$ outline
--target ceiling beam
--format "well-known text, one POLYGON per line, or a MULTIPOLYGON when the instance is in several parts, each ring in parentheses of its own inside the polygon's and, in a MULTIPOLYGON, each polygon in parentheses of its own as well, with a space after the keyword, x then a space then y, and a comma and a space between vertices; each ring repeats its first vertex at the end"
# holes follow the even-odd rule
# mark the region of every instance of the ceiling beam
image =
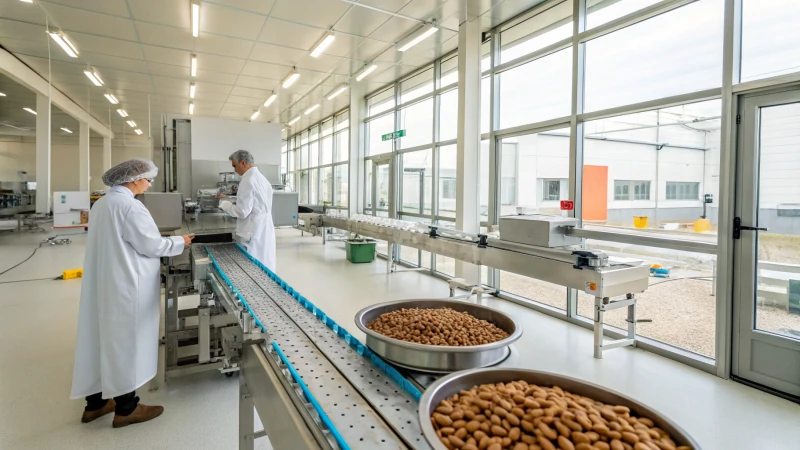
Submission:
POLYGON ((49 82, 6 50, 0 47, 0 71, 21 85, 26 87, 36 93, 50 96, 51 102, 64 112, 76 119, 87 123, 92 130, 104 137, 113 138, 114 134, 112 130, 100 122, 88 112, 56 88, 51 86, 49 82))

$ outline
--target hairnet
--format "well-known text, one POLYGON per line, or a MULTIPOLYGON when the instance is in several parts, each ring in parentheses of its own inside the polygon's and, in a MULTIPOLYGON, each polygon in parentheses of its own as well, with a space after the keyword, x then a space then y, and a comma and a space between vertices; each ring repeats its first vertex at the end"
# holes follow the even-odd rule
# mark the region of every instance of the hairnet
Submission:
POLYGON ((158 169, 152 161, 145 159, 134 159, 122 163, 110 169, 104 173, 102 178, 105 185, 110 186, 115 186, 131 182, 142 179, 150 179, 155 178, 158 173, 158 169))

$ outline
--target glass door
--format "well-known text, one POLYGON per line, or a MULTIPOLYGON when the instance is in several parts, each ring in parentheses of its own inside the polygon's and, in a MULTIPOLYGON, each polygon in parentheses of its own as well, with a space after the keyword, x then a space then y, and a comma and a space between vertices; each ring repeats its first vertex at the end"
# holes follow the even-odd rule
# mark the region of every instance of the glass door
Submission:
POLYGON ((367 172, 366 188, 367 192, 366 198, 367 213, 379 217, 390 217, 389 211, 393 208, 392 199, 393 190, 391 183, 391 159, 387 157, 380 159, 373 159, 367 160, 366 168, 367 172))
POLYGON ((736 200, 733 233, 734 243, 734 324, 732 370, 734 377, 794 396, 800 396, 800 88, 775 93, 746 96, 740 100, 739 114, 736 200))

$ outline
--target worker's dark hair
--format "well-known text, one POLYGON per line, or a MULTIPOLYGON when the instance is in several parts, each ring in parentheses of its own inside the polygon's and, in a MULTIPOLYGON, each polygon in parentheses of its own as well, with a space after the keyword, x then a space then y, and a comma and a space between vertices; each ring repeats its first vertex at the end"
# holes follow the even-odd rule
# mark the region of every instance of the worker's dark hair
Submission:
POLYGON ((229 156, 229 160, 236 162, 244 162, 249 165, 254 165, 254 159, 252 155, 248 151, 244 150, 238 150, 229 156))

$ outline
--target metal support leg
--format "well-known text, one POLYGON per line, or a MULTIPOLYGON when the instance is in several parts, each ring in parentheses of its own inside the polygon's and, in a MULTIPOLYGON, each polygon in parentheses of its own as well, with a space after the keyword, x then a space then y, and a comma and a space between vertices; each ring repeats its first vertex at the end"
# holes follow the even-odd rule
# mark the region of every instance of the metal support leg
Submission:
POLYGON ((239 391, 239 450, 253 450, 255 437, 254 428, 254 405, 248 388, 245 381, 245 377, 240 374, 239 379, 240 390, 239 391))
POLYGON ((636 339, 635 341, 637 322, 636 312, 637 307, 635 298, 633 294, 628 294, 628 299, 633 301, 628 307, 628 316, 627 320, 628 324, 627 329, 627 338, 632 341, 631 346, 636 347, 636 339))
POLYGON ((604 323, 603 297, 595 297, 594 331, 594 357, 598 359, 602 359, 603 329, 604 323))
POLYGON ((207 363, 210 359, 210 310, 207 306, 198 308, 198 363, 207 363))
POLYGON ((595 297, 595 304, 594 327, 594 357, 601 360, 603 351, 626 346, 635 346, 636 328, 637 319, 636 316, 636 297, 632 294, 627 294, 626 299, 611 302, 609 298, 595 297), (628 308, 627 327, 627 336, 623 339, 621 339, 605 342, 603 334, 604 328, 604 313, 613 310, 622 308, 628 308))

